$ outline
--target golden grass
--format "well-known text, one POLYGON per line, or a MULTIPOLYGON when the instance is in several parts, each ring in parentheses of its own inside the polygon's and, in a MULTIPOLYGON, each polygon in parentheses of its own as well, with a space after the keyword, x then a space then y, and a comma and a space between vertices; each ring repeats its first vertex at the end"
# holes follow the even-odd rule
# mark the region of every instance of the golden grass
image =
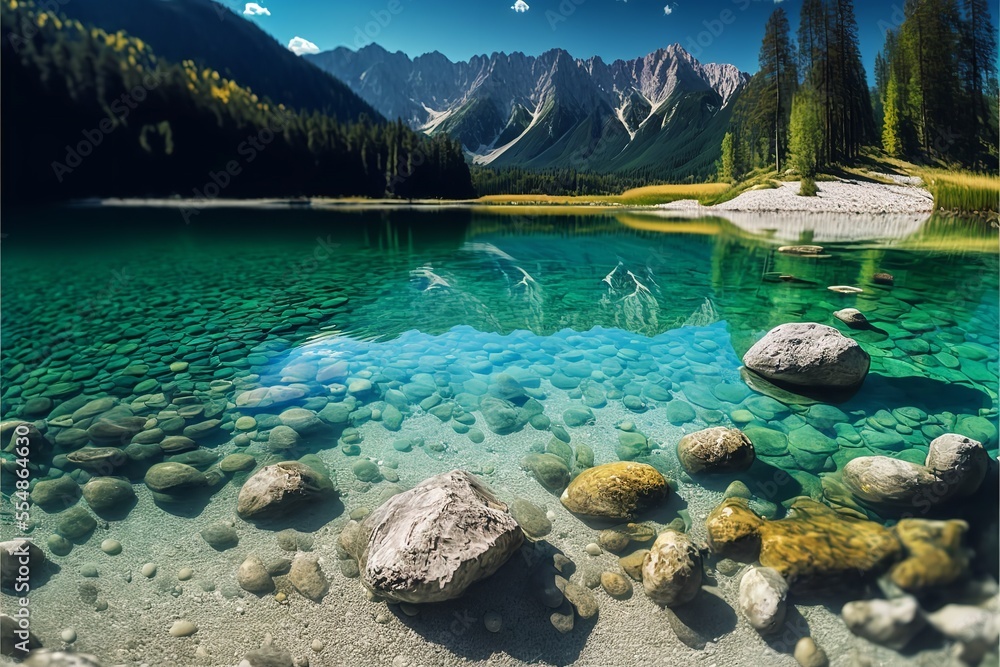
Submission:
POLYGON ((651 206, 686 199, 702 200, 706 198, 715 197, 728 190, 731 186, 725 183, 703 183, 699 184, 674 184, 645 186, 628 190, 619 195, 498 195, 491 195, 480 197, 477 202, 489 205, 522 205, 599 206, 651 206))
POLYGON ((935 209, 987 216, 992 213, 996 214, 1000 209, 1000 177, 991 174, 938 170, 925 170, 921 175, 934 197, 935 209))

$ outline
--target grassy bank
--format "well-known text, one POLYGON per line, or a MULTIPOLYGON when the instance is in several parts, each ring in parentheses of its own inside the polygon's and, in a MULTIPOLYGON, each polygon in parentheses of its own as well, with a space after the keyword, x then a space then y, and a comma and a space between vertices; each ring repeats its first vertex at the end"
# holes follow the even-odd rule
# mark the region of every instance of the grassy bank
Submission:
POLYGON ((596 206, 653 206, 680 200, 693 199, 704 203, 719 196, 731 188, 727 183, 702 183, 700 184, 680 184, 654 185, 630 189, 618 195, 544 195, 540 194, 490 195, 480 197, 477 202, 488 205, 553 205, 596 206))
POLYGON ((956 213, 990 217, 995 216, 1000 209, 1000 177, 993 175, 940 170, 926 170, 920 174, 934 198, 934 205, 936 210, 956 213))

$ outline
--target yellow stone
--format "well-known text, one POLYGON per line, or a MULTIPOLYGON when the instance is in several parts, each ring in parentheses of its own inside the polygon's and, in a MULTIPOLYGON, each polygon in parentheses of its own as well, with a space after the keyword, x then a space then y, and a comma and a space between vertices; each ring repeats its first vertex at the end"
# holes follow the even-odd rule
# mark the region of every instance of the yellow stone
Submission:
POLYGON ((653 466, 629 461, 619 461, 586 469, 573 479, 561 496, 561 502, 569 511, 582 516, 623 520, 631 520, 636 514, 652 507, 667 497, 669 487, 666 480, 653 466))
POLYGON ((960 577, 968 565, 968 559, 961 545, 963 535, 968 529, 968 524, 960 520, 938 521, 911 518, 900 520, 893 529, 906 551, 906 558, 894 566, 890 573, 891 580, 906 591, 919 591, 928 588, 950 584, 960 577))

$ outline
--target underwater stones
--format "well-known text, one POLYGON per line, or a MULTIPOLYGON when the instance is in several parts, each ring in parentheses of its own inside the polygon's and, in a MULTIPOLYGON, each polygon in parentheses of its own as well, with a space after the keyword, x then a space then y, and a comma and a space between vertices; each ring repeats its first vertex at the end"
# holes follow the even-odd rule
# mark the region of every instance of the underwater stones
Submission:
POLYGON ((237 512, 243 519, 272 517, 280 515, 305 502, 331 496, 336 494, 335 486, 331 479, 308 466, 295 461, 286 461, 261 468, 245 482, 238 495, 237 512))
POLYGON ((225 456, 219 463, 219 468, 222 472, 229 473, 252 470, 256 465, 256 459, 251 455, 243 453, 236 453, 225 456))
POLYGON ((236 397, 235 403, 237 408, 258 409, 281 406, 303 398, 308 394, 308 388, 303 385, 279 385, 270 387, 262 387, 240 393, 236 397))
POLYGON ((119 555, 122 551, 122 544, 117 540, 109 539, 101 541, 100 550, 109 555, 119 555))
POLYGON ((237 581, 240 587, 248 592, 260 595, 268 593, 274 590, 274 582, 261 559, 256 554, 250 554, 237 569, 237 581))
POLYGON ((611 529, 599 531, 598 540, 598 544, 603 549, 613 553, 621 553, 627 548, 631 541, 628 535, 622 532, 611 529))
POLYGON ((328 424, 336 426, 347 424, 350 420, 350 416, 353 409, 353 404, 345 402, 338 402, 334 403, 328 403, 325 407, 321 409, 317 415, 319 419, 328 424))
POLYGON ((651 549, 640 549, 630 554, 619 558, 619 564, 624 572, 630 577, 637 581, 642 581, 642 568, 645 557, 651 549))
POLYGON ((180 619, 173 622, 167 633, 173 637, 186 637, 195 634, 198 630, 198 626, 192 622, 184 619, 180 619))
POLYGON ((90 472, 106 474, 128 463, 129 459, 127 452, 116 447, 84 447, 66 455, 66 460, 90 472))
POLYGON ((207 486, 208 481, 205 475, 192 466, 177 462, 164 462, 155 464, 148 469, 144 477, 145 484, 152 490, 163 494, 172 495, 207 486))
MULTIPOLYGON (((124 445, 129 443, 133 437, 143 429, 146 421, 145 417, 120 416, 118 417, 102 417, 87 428, 88 437, 94 442, 100 444, 113 444, 124 445)), ((125 408, 120 406, 116 411, 125 408)))
MULTIPOLYGON (((287 528, 278 532, 275 536, 278 543, 278 547, 283 551, 312 551, 313 545, 313 536, 307 533, 302 533, 292 528, 287 528)), ((367 517, 367 512, 363 515, 367 517)))
POLYGON ((595 459, 594 451, 589 445, 580 443, 576 447, 574 453, 574 469, 578 472, 588 468, 593 467, 595 459))
POLYGON ((595 417, 593 413, 589 408, 581 407, 572 407, 563 412, 563 420, 566 425, 570 427, 581 427, 595 422, 595 417))
POLYGON ((83 486, 82 494, 88 505, 98 513, 107 511, 124 509, 129 507, 136 497, 132 486, 127 480, 115 477, 102 476, 92 478, 83 486))
POLYGON ((778 326, 770 331, 744 354, 743 363, 749 369, 768 380, 796 386, 819 389, 844 389, 856 387, 862 383, 868 372, 871 358, 855 341, 844 336, 834 328, 813 323, 791 323, 778 326))
POLYGON ((542 486, 551 491, 562 491, 570 482, 570 472, 565 462, 560 457, 553 454, 530 454, 521 460, 521 467, 525 470, 530 472, 542 486))
POLYGON ((797 641, 794 649, 793 656, 801 667, 829 667, 829 660, 825 651, 817 645, 814 639, 808 636, 803 636, 797 641))
POLYGON ((505 373, 501 373, 495 377, 489 390, 491 394, 501 399, 509 401, 515 401, 524 397, 525 393, 524 387, 513 377, 505 373))
POLYGON ((890 600, 873 599, 850 602, 843 606, 841 616, 850 631, 855 634, 875 643, 898 650, 910 642, 924 627, 926 623, 916 599, 910 595, 890 600))
POLYGON ((650 446, 648 440, 645 435, 635 432, 620 431, 618 434, 618 444, 616 447, 616 455, 623 461, 630 461, 643 456, 647 456, 650 452, 650 446))
POLYGON ((650 508, 666 498, 669 488, 666 479, 651 465, 632 462, 616 462, 592 467, 581 472, 569 485, 561 496, 561 502, 572 513, 587 517, 626 520, 630 520, 638 513, 650 508))
POLYGON ((989 456, 981 443, 968 437, 952 433, 947 433, 936 438, 930 443, 925 465, 931 471, 956 487, 949 496, 967 497, 977 491, 988 471, 990 464, 989 456))
POLYGON ((54 444, 61 449, 77 449, 86 445, 89 441, 89 436, 86 430, 78 428, 66 428, 61 430, 55 435, 54 444))
POLYGON ((484 484, 468 472, 457 470, 427 479, 412 489, 391 497, 364 520, 361 531, 363 551, 357 555, 362 581, 369 590, 390 600, 414 603, 434 602, 460 597, 471 584, 496 572, 523 543, 523 532, 506 508, 484 484))
POLYGON ((300 437, 297 431, 291 427, 281 424, 271 429, 267 437, 267 448, 274 452, 292 448, 298 446, 300 437))
POLYGON ((642 578, 644 590, 647 596, 661 606, 673 607, 683 604, 693 599, 700 589, 702 578, 702 563, 701 554, 686 534, 667 529, 659 535, 650 550, 645 556, 642 567, 642 578))
POLYGON ((778 253, 801 256, 811 256, 813 257, 821 255, 824 251, 823 246, 813 245, 793 245, 791 246, 782 246, 778 248, 778 253))
POLYGON ((382 421, 383 425, 387 430, 394 431, 399 431, 401 428, 403 420, 403 415, 398 408, 390 404, 382 410, 382 421))
POLYGON ((574 453, 572 448, 567 444, 556 438, 552 438, 547 444, 545 448, 545 453, 552 454, 559 457, 565 463, 567 467, 571 467, 574 462, 574 453))
POLYGON ((708 542, 715 553, 740 561, 754 561, 760 550, 760 539, 759 530, 765 521, 751 510, 746 499, 738 497, 728 497, 709 514, 706 520, 706 526, 708 533, 708 542))
POLYGON ((521 426, 517 407, 508 401, 491 396, 486 396, 480 402, 479 409, 489 429, 498 434, 508 434, 521 426))
POLYGON ((762 566, 776 569, 794 590, 812 590, 833 588, 839 585, 854 583, 869 573, 882 570, 895 561, 901 550, 900 542, 893 533, 880 524, 849 514, 839 513, 809 498, 799 497, 792 502, 785 519, 767 521, 756 515, 744 498, 728 498, 710 513, 706 522, 709 544, 716 553, 739 560, 752 561, 756 556, 762 566))
POLYGON ((762 634, 770 634, 779 629, 784 622, 786 611, 786 600, 789 586, 776 570, 764 567, 751 567, 743 576, 740 581, 738 602, 739 608, 752 627, 762 634))
POLYGON ((927 620, 933 628, 949 639, 958 643, 954 654, 967 664, 978 664, 987 651, 995 650, 1000 636, 1000 626, 995 609, 986 609, 969 605, 948 604, 934 612, 926 615, 927 620))
POLYGON ((66 474, 58 478, 50 480, 43 480, 36 482, 30 493, 31 502, 47 509, 63 509, 74 504, 81 497, 81 489, 77 482, 71 477, 66 474))
POLYGON ((66 556, 73 550, 73 544, 65 538, 60 535, 53 533, 46 539, 46 545, 53 554, 59 556, 66 556))
POLYGON ((217 551, 224 551, 238 545, 239 539, 238 535, 234 527, 230 523, 223 521, 218 521, 207 526, 200 531, 200 535, 207 544, 217 551))
POLYGON ((296 590, 305 597, 315 602, 320 602, 329 589, 329 583, 321 569, 318 562, 319 556, 315 554, 300 553, 293 559, 289 573, 289 580, 296 590))
POLYGON ((891 568, 889 575, 892 581, 904 591, 917 592, 954 582, 965 572, 968 565, 968 557, 962 546, 962 537, 968 529, 968 524, 959 520, 939 521, 911 518, 906 518, 899 521, 893 529, 906 551, 906 557, 891 568))
POLYGON ((377 465, 368 459, 361 459, 352 465, 352 472, 357 479, 362 482, 376 482, 381 480, 382 476, 377 465))
POLYGON ((217 433, 222 423, 220 419, 209 419, 207 420, 186 426, 183 430, 183 435, 196 441, 211 437, 217 433))
POLYGON ((323 425, 322 422, 313 411, 302 408, 289 408, 280 413, 279 419, 283 425, 291 428, 301 435, 307 435, 321 429, 323 425))
POLYGON ((584 619, 588 619, 597 615, 598 611, 598 605, 597 600, 593 593, 588 589, 573 582, 567 582, 562 591, 566 599, 574 608, 579 616, 584 619))
POLYGON ((60 521, 56 529, 56 532, 67 539, 72 540, 79 539, 91 533, 96 527, 97 523, 93 516, 82 507, 77 506, 71 508, 60 514, 60 521))
POLYGON ((754 426, 749 426, 742 430, 753 444, 755 454, 772 457, 781 456, 787 454, 788 439, 785 433, 769 428, 754 426))
POLYGON ((160 449, 167 454, 174 454, 197 449, 198 445, 195 441, 188 437, 181 435, 166 436, 159 444, 160 449))
POLYGON ((957 497, 966 497, 974 493, 982 483, 990 464, 988 456, 979 442, 956 434, 943 434, 931 442, 924 465, 910 461, 882 456, 858 457, 848 462, 843 469, 843 482, 857 498, 877 505, 929 508, 957 497))
POLYGON ((844 483, 857 498, 871 503, 898 506, 913 506, 918 496, 923 495, 938 479, 923 466, 905 460, 882 456, 871 456, 854 458, 846 464, 842 472, 844 483))
POLYGON ((20 538, 11 540, 0 543, 0 584, 5 588, 13 588, 18 578, 26 570, 29 577, 38 574, 45 561, 45 554, 34 542, 20 538))
POLYGON ((618 573, 612 572, 602 572, 600 576, 600 584, 604 591, 613 598, 622 599, 629 597, 632 593, 633 589, 631 582, 625 577, 618 573))
POLYGON ((52 407, 53 403, 52 398, 41 396, 36 396, 27 400, 22 407, 22 414, 27 417, 38 417, 48 414, 52 407))
POLYGON ((511 514, 529 540, 536 541, 548 535, 552 529, 552 524, 543 510, 526 499, 518 498, 512 502, 509 509, 511 514))
POLYGON ((755 459, 754 446, 748 437, 739 429, 722 427, 713 427, 685 435, 677 444, 677 455, 684 469, 690 474, 709 474, 739 472, 748 469, 755 459))
MULTIPOLYGON (((980 416, 963 416, 956 421, 953 432, 963 435, 981 443, 987 447, 996 447, 997 443, 998 431, 996 424, 992 421, 980 416)), ((988 382, 996 382, 996 375, 994 374, 988 382)))

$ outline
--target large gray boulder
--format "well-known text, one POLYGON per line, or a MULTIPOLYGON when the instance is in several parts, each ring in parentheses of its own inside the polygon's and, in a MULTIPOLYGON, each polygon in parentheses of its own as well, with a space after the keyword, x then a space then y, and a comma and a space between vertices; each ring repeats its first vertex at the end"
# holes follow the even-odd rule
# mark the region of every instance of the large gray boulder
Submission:
POLYGON ((457 470, 427 479, 412 489, 391 497, 364 520, 357 535, 345 546, 358 561, 363 584, 378 595, 393 601, 416 603, 436 602, 460 597, 471 584, 496 572, 524 542, 523 533, 506 506, 476 477, 466 471, 457 470))
POLYGON ((749 369, 769 380, 790 385, 819 389, 847 389, 856 387, 864 381, 870 366, 870 356, 853 340, 846 337, 835 328, 814 323, 789 323, 773 328, 743 356, 743 364, 749 369))
POLYGON ((925 460, 925 466, 950 486, 948 496, 966 497, 978 490, 988 471, 990 463, 990 457, 980 442, 959 434, 946 433, 930 442, 928 454, 925 460))
POLYGON ((923 493, 939 480, 925 467, 909 461, 883 456, 856 457, 848 462, 842 472, 843 481, 855 497, 873 503, 901 506, 912 505, 918 496, 923 493))
POLYGON ((331 496, 336 493, 335 485, 328 477, 304 464, 294 461, 284 461, 261 469, 245 482, 239 493, 237 503, 237 513, 243 519, 280 516, 305 502, 331 496))
POLYGON ((848 462, 842 472, 843 482, 856 498, 869 502, 883 505, 929 507, 957 498, 968 497, 979 489, 989 469, 990 459, 981 443, 961 435, 948 433, 931 441, 924 465, 885 456, 858 457, 848 462))

